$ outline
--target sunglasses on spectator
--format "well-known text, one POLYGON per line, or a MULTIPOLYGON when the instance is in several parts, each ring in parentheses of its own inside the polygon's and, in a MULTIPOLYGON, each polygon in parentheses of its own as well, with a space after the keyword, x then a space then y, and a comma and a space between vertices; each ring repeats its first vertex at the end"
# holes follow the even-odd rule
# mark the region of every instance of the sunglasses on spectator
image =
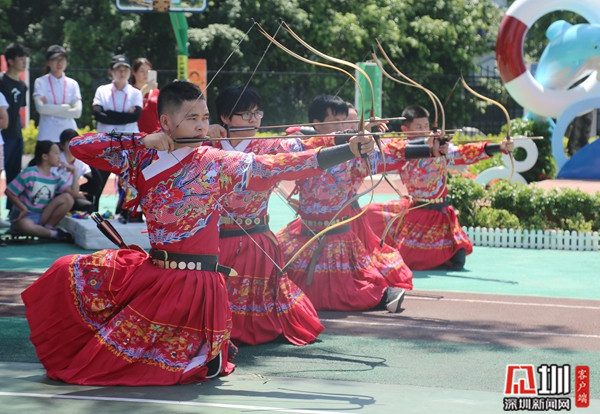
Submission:
POLYGON ((241 116, 242 119, 248 121, 252 119, 253 118, 258 119, 262 119, 264 115, 264 111, 259 110, 253 112, 247 111, 240 113, 235 113, 232 115, 236 115, 241 116))

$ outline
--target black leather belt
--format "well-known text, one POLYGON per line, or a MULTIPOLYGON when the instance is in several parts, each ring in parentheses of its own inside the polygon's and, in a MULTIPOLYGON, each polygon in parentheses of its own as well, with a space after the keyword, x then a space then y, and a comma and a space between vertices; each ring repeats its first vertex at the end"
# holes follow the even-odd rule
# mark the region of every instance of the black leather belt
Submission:
POLYGON ((230 225, 235 224, 239 226, 251 226, 249 227, 260 225, 267 225, 269 221, 269 215, 253 218, 244 218, 240 217, 234 218, 226 216, 220 217, 220 225, 230 225))
MULTIPOLYGON (((345 225, 330 230, 325 233, 326 236, 331 235, 343 233, 351 230, 349 225, 345 225)), ((302 232, 302 234, 306 236, 311 237, 323 230, 323 229, 320 230, 312 229, 312 231, 307 229, 303 227, 302 232)))
POLYGON ((261 233, 266 232, 270 230, 269 226, 266 224, 264 225, 259 225, 247 228, 239 229, 220 229, 219 234, 220 238, 243 236, 248 234, 261 233))
POLYGON ((421 209, 432 210, 442 211, 445 207, 449 206, 449 203, 446 201, 436 203, 432 203, 424 201, 418 201, 413 203, 413 206, 421 209))
POLYGON ((302 219, 302 224, 308 228, 322 227, 323 228, 333 225, 348 219, 351 216, 344 216, 346 217, 342 217, 332 220, 316 220, 302 219))
POLYGON ((175 253, 157 249, 151 249, 150 254, 154 264, 160 268, 176 270, 200 270, 218 272, 230 276, 238 276, 237 272, 233 269, 219 264, 217 255, 202 255, 175 253))

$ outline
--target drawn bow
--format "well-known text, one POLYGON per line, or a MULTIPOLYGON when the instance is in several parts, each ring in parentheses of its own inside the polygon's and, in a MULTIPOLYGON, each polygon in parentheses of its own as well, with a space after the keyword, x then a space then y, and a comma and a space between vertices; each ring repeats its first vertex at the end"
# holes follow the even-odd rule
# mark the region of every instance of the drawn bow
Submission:
MULTIPOLYGON (((378 58, 374 49, 372 49, 372 55, 373 59, 380 69, 385 77, 394 82, 419 89, 426 93, 433 105, 435 115, 433 124, 434 130, 438 130, 438 110, 441 117, 441 133, 443 137, 446 133, 445 126, 445 112, 442 104, 437 95, 400 71, 392 61, 377 38, 376 40, 378 48, 385 60, 398 76, 406 80, 405 82, 389 74, 383 67, 382 63, 378 58)), ((429 203, 424 203, 409 208, 405 211, 403 211, 394 216, 387 224, 381 236, 380 246, 384 245, 386 236, 394 223, 405 216, 408 211, 417 208, 422 207, 429 203)), ((410 200, 410 195, 405 195, 396 190, 400 197, 408 197, 410 200)))
MULTIPOLYGON (((371 107, 369 119, 375 119, 374 112, 375 95, 373 86, 369 77, 363 69, 351 62, 328 55, 318 50, 306 42, 291 29, 284 21, 280 20, 280 25, 297 41, 308 50, 318 56, 330 62, 353 68, 364 76, 368 83, 371 90, 371 107)), ((271 36, 261 27, 257 23, 259 32, 264 35, 267 39, 289 55, 294 57, 303 62, 318 66, 325 67, 342 72, 355 82, 359 91, 362 103, 362 108, 364 108, 364 94, 361 86, 356 78, 346 70, 336 66, 308 59, 301 56, 290 50, 271 36)), ((343 226, 360 217, 367 209, 362 209, 359 213, 355 215, 328 226, 310 238, 288 261, 282 269, 282 273, 286 271, 289 267, 314 241, 319 240, 322 246, 325 240, 324 235, 330 231, 343 226)), ((367 158, 365 159, 372 183, 371 188, 364 192, 358 193, 346 202, 334 216, 330 221, 335 221, 340 213, 361 197, 371 191, 371 198, 368 204, 372 203, 374 190, 381 181, 381 179, 375 185, 371 172, 371 167, 367 158)), ((364 111, 361 114, 359 122, 359 130, 363 130, 365 124, 364 111)), ((315 252, 317 254, 321 248, 317 248, 315 252)), ((306 280, 309 284, 310 280, 306 280)))

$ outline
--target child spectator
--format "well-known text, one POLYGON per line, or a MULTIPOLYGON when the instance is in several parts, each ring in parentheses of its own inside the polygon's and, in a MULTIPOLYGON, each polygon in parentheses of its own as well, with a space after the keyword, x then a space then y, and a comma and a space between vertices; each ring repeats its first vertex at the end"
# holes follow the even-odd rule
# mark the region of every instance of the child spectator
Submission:
POLYGON ((60 150, 57 144, 50 141, 37 141, 35 150, 35 154, 29 165, 12 181, 8 184, 5 193, 13 205, 10 215, 11 223, 11 230, 21 234, 53 239, 64 242, 72 242, 73 238, 70 234, 56 227, 73 205, 74 201, 71 194, 79 192, 79 176, 76 168, 71 165, 62 165, 73 174, 73 181, 70 187, 60 176, 53 173, 50 168, 60 166, 60 150))
MULTIPOLYGON (((61 151, 60 160, 64 165, 72 165, 77 169, 79 177, 84 177, 87 181, 80 185, 80 190, 77 194, 72 194, 74 198, 74 204, 71 211, 85 211, 90 213, 98 210, 98 203, 102 190, 101 186, 102 182, 102 178, 99 170, 92 168, 82 161, 74 157, 71 153, 69 147, 70 140, 80 135, 75 129, 65 129, 60 135, 60 141, 58 144, 61 151)), ((71 172, 65 168, 57 167, 53 167, 52 170, 55 174, 60 175, 71 186, 73 177, 71 172)))

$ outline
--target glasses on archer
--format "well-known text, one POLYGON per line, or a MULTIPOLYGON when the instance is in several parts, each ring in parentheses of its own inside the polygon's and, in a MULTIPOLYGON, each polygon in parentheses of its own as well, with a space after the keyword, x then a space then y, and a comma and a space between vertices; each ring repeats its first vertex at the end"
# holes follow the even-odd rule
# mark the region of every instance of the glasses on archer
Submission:
POLYGON ((262 119, 264 115, 264 111, 259 110, 253 112, 247 111, 240 113, 235 113, 232 115, 236 115, 241 116, 242 119, 248 121, 252 119, 253 118, 258 119, 262 119))

